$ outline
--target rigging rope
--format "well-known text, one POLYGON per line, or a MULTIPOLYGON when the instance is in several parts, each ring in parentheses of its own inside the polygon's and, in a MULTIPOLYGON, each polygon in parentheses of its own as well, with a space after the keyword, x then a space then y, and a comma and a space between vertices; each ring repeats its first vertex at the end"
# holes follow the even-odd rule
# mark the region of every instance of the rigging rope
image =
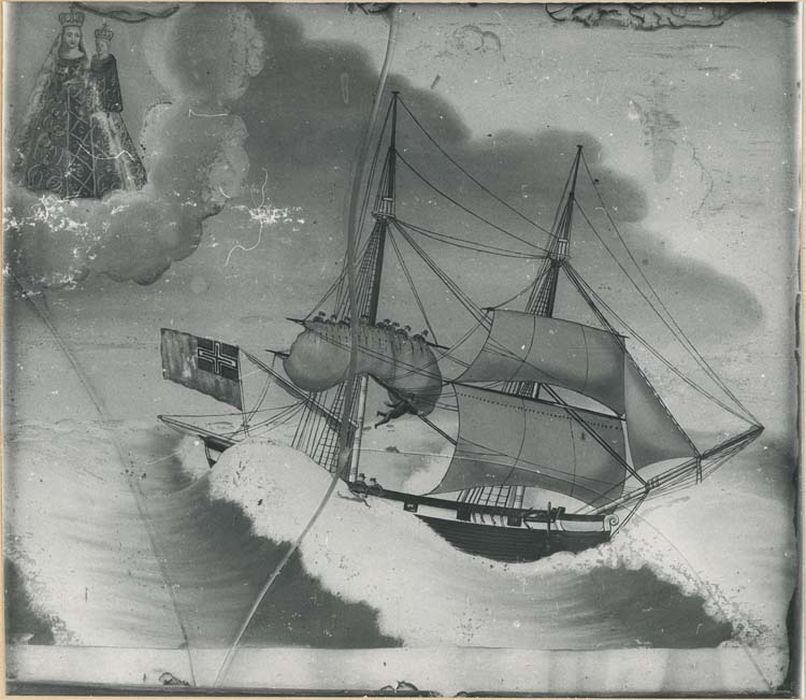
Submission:
MULTIPOLYGON (((312 308, 310 312, 306 315, 305 319, 308 319, 320 310, 324 305, 328 298, 342 286, 344 274, 342 272, 331 285, 325 293, 312 308)), ((337 298, 339 295, 337 291, 337 298)))
MULTIPOLYGON (((569 170, 565 183, 563 187, 562 194, 558 202, 554 217, 552 224, 552 231, 558 231, 560 224, 566 213, 567 209, 567 195, 575 175, 574 168, 569 170)), ((555 240, 559 238, 560 234, 555 234, 555 240)))
POLYGON ((397 158, 415 175, 434 191, 462 210, 496 230, 544 254, 548 254, 548 250, 530 242, 523 238, 514 234, 499 226, 477 213, 467 207, 440 189, 430 181, 415 168, 398 152, 397 158))
POLYGON ((542 254, 538 255, 526 253, 475 242, 428 229, 424 227, 400 220, 399 218, 395 217, 398 222, 410 229, 428 238, 442 243, 460 248, 502 257, 516 258, 532 260, 546 259, 548 257, 542 254))
POLYGON ((578 204, 576 205, 596 235, 605 247, 607 251, 653 311, 677 340, 719 387, 754 423, 758 424, 758 420, 741 402, 714 370, 682 329, 656 291, 625 241, 592 175, 586 159, 583 154, 582 159, 587 174, 603 210, 619 241, 627 253, 629 258, 660 307, 665 312, 666 318, 648 298, 608 246, 603 241, 578 204))
POLYGON ((440 357, 444 358, 446 357, 451 361, 458 364, 466 369, 471 366, 472 362, 467 362, 456 357, 451 354, 464 344, 473 334, 480 327, 485 328, 484 324, 478 323, 475 325, 470 327, 461 338, 448 348, 445 348, 440 357))
POLYGON ((392 224, 421 258, 477 322, 483 325, 485 317, 482 311, 469 296, 458 287, 458 286, 412 238, 398 220, 393 219, 392 224))
POLYGON ((264 421, 259 422, 250 427, 253 434, 261 434, 261 432, 269 432, 282 425, 287 423, 303 409, 304 403, 300 403, 273 417, 264 421))
POLYGON ((509 304, 519 297, 523 295, 528 291, 532 290, 535 286, 541 279, 542 275, 540 275, 536 280, 532 281, 514 295, 506 300, 490 308, 497 309, 501 308, 504 306, 509 304))
POLYGON ((680 379, 727 412, 745 421, 747 416, 744 416, 705 389, 692 379, 687 376, 667 359, 622 318, 617 313, 578 273, 568 261, 564 266, 569 277, 575 285, 579 285, 603 308, 607 311, 630 333, 632 337, 644 347, 657 359, 680 379))
POLYGON ((497 195, 476 178, 468 171, 445 150, 427 130, 408 107, 401 98, 400 102, 406 111, 417 126, 446 159, 450 162, 476 185, 494 199, 525 221, 539 230, 547 234, 552 238, 557 237, 551 231, 545 228, 497 195))
POLYGON ((422 301, 420 297, 398 245, 393 235, 389 235, 388 239, 391 243, 399 263, 404 273, 410 288, 427 327, 430 333, 434 343, 438 343, 437 335, 432 326, 428 317, 422 301))
MULTIPOLYGON (((343 291, 344 283, 346 279, 346 269, 342 263, 342 268, 338 276, 318 302, 308 314, 305 318, 310 318, 317 310, 321 310, 329 297, 335 292, 336 294, 336 299, 333 312, 337 313, 339 308, 342 303, 343 291)), ((365 255, 370 243, 370 237, 368 237, 361 250, 361 257, 365 255)), ((341 259, 343 263, 345 258, 341 259)))
POLYGON ((244 431, 246 427, 260 409, 271 385, 271 375, 267 375, 262 389, 252 411, 244 415, 244 431))
POLYGON ((379 131, 379 135, 376 146, 367 180, 367 185, 365 191, 358 223, 357 231, 360 232, 363 228, 369 208, 369 204, 373 190, 372 184, 378 164, 383 139, 382 137, 386 129, 392 110, 393 101, 390 101, 383 123, 379 131))
MULTIPOLYGON (((166 414, 166 416, 173 418, 232 418, 242 414, 230 412, 224 413, 196 414, 166 414)), ((302 401, 298 401, 292 404, 285 404, 281 406, 261 409, 251 412, 250 415, 254 415, 260 413, 278 412, 298 405, 302 401)))
MULTIPOLYGON (((391 111, 392 105, 391 100, 383 124, 380 130, 375 150, 373 156, 367 181, 367 185, 361 207, 356 231, 360 233, 363 229, 368 211, 372 188, 371 185, 374 178, 379 158, 383 134, 386 129, 391 111)), ((343 268, 333 287, 338 287, 337 300, 337 307, 342 295, 344 283, 347 275, 346 264, 346 255, 343 262, 343 268)), ((320 305, 325 301, 332 291, 329 289, 320 305)), ((366 249, 370 240, 367 240, 362 251, 362 256, 366 249)), ((337 312, 338 308, 333 311, 337 312)), ((313 314, 313 310, 309 316, 313 314)))

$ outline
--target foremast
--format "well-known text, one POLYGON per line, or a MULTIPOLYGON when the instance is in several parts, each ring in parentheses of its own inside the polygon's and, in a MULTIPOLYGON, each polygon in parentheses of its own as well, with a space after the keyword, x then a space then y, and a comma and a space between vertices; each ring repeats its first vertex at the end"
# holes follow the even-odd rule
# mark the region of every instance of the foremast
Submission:
MULTIPOLYGON (((371 211, 374 222, 371 232, 362 248, 356 270, 355 303, 359 318, 355 321, 372 325, 377 323, 378 308, 389 224, 395 213, 395 195, 397 151, 396 144, 398 92, 394 90, 379 141, 379 148, 388 124, 389 140, 371 211)), ((292 442, 293 447, 302 451, 327 470, 333 472, 340 468, 346 456, 339 457, 339 431, 313 411, 306 407, 298 423, 292 442)), ((352 481, 357 477, 368 386, 368 379, 365 375, 357 378, 351 403, 352 415, 345 442, 350 446, 349 469, 345 476, 352 481)), ((352 322, 350 311, 350 294, 346 271, 351 261, 347 259, 341 276, 327 296, 332 292, 335 299, 331 319, 335 321, 352 322)), ((320 397, 332 415, 341 415, 345 405, 346 381, 334 389, 329 397, 320 397)), ((371 171, 366 194, 356 233, 360 233, 367 211, 373 175, 371 171)), ((318 312, 314 308, 308 317, 318 312)))

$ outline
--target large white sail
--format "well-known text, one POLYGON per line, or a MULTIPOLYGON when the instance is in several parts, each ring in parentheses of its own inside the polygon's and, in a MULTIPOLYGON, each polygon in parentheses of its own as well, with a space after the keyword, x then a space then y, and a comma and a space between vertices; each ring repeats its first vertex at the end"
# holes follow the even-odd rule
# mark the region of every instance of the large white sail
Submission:
POLYGON ((573 418, 564 407, 476 387, 455 385, 460 417, 457 445, 447 472, 433 493, 450 492, 482 486, 503 485, 538 486, 574 497, 591 505, 598 505, 621 495, 626 470, 623 461, 625 452, 624 437, 621 421, 617 418, 579 409, 573 409, 609 446, 612 453, 598 442, 591 432, 573 418))
POLYGON ((615 337, 607 331, 571 321, 512 310, 497 309, 492 312, 492 325, 484 345, 476 358, 457 380, 463 383, 474 382, 501 381, 505 382, 530 381, 564 387, 590 397, 620 414, 624 414, 624 349, 615 337))
POLYGON ((639 468, 664 460, 696 456, 697 449, 673 417, 626 350, 620 338, 609 331, 588 326, 572 321, 509 310, 494 310, 489 336, 476 358, 457 380, 461 382, 504 382, 527 381, 564 387, 593 399, 625 417, 634 467, 639 468))

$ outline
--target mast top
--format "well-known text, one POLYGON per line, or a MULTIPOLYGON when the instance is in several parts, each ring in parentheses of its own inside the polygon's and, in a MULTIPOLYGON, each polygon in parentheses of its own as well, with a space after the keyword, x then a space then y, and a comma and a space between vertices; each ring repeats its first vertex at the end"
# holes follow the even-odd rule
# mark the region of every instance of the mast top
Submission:
POLYGON ((391 124, 388 150, 379 190, 376 197, 373 215, 377 220, 393 217, 395 212, 395 178, 397 118, 397 105, 399 91, 392 91, 391 110, 391 124))

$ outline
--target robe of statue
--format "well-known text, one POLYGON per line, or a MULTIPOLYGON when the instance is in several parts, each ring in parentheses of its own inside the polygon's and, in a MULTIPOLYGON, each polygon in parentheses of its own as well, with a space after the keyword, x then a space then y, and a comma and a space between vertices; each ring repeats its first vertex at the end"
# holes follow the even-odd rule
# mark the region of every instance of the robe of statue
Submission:
POLYGON ((86 86, 88 63, 85 55, 74 58, 62 58, 55 46, 38 79, 29 104, 21 137, 15 145, 16 156, 13 167, 14 176, 18 182, 32 191, 53 193, 64 199, 94 196, 94 174, 91 138, 90 108, 86 86))
POLYGON ((113 190, 137 190, 146 183, 146 172, 122 118, 122 99, 116 62, 113 56, 94 57, 90 64, 85 54, 75 58, 65 58, 59 55, 60 37, 54 44, 37 78, 22 125, 13 143, 13 177, 17 183, 35 192, 52 193, 63 199, 84 198, 99 198, 113 190))

